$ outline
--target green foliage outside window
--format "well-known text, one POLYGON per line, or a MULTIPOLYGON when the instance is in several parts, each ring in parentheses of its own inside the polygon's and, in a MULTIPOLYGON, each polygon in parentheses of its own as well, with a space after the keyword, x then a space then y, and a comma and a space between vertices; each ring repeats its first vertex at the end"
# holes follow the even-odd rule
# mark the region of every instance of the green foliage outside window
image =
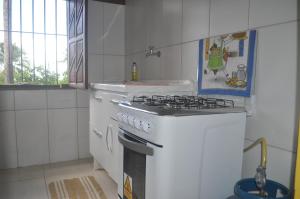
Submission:
MULTIPOLYGON (((14 84, 24 84, 47 85, 68 84, 68 76, 67 72, 64 72, 62 76, 60 77, 55 73, 57 72, 52 72, 46 69, 45 70, 45 66, 35 66, 35 68, 32 67, 26 57, 26 53, 24 51, 22 52, 20 48, 13 44, 12 47, 12 62, 14 69, 14 84), (23 64, 20 63, 22 62, 23 64)), ((3 67, 4 61, 4 50, 3 48, 4 44, 0 42, 0 65, 2 65, 3 67)), ((0 85, 6 84, 5 80, 6 74, 5 68, 4 70, 0 71, 0 85)))

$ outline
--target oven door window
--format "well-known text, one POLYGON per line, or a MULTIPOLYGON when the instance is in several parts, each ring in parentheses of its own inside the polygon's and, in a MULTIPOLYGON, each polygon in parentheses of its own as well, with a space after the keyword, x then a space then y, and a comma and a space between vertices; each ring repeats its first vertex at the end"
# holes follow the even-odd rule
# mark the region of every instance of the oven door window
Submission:
POLYGON ((124 145, 123 174, 123 199, 145 199, 145 193, 146 171, 146 155, 153 155, 153 149, 147 146, 147 144, 134 138, 126 133, 120 131, 119 135, 119 139, 120 143, 124 145))
POLYGON ((123 169, 124 167, 123 180, 123 187, 124 199, 145 199, 145 188, 146 166, 146 155, 142 154, 139 153, 125 147, 124 148, 124 162, 123 169))

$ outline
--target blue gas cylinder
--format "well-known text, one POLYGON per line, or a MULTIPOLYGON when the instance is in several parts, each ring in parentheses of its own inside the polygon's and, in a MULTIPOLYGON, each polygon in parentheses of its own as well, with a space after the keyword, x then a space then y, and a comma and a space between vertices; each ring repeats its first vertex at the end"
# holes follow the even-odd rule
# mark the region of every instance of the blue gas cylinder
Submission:
POLYGON ((266 183, 264 190, 267 194, 267 196, 266 197, 262 197, 254 193, 258 193, 259 191, 256 185, 255 179, 254 178, 251 178, 247 179, 243 179, 236 183, 234 190, 235 195, 227 199, 291 199, 291 194, 288 188, 281 184, 271 180, 267 180, 266 183))

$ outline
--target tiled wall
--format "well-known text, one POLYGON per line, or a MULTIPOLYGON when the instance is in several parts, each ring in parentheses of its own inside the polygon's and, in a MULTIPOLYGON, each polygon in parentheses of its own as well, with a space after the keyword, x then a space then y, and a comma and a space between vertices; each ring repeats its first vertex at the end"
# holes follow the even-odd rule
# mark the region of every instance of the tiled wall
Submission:
MULTIPOLYGON (((0 91, 0 168, 11 168, 71 160, 82 158, 89 157, 89 111, 89 96, 87 90, 58 89, 59 90, 32 90, 0 91)), ((104 3, 91 0, 88 0, 88 60, 89 82, 118 81, 124 80, 125 76, 125 11, 124 6, 120 5, 104 3)))
MULTIPOLYGON (((269 161, 267 171, 268 177, 289 186, 293 179, 293 168, 295 156, 296 130, 299 107, 296 103, 300 101, 295 92, 300 90, 297 65, 297 45, 299 25, 299 20, 297 0, 150 0, 128 0, 126 8, 126 77, 130 80, 130 67, 132 62, 137 62, 141 79, 184 79, 197 80, 198 57, 198 40, 205 37, 251 29, 258 29, 258 43, 254 94, 256 98, 253 108, 253 115, 247 119, 246 146, 258 138, 263 136, 267 138, 269 145, 269 161), (145 49, 152 44, 162 52, 161 58, 153 57, 145 58, 145 49)), ((256 167, 259 163, 259 153, 257 149, 244 154, 243 177, 250 177, 254 175, 256 167)))
POLYGON ((88 125, 89 117, 89 95, 88 91, 71 89, 62 89, 60 90, 14 90, 0 91, 0 168, 11 168, 50 163, 62 161, 72 160, 89 157, 89 139, 88 135, 89 129, 88 125))
POLYGON ((125 18, 125 9, 123 5, 111 4, 105 3, 89 0, 88 3, 88 68, 89 82, 119 81, 121 81, 125 79, 125 18))

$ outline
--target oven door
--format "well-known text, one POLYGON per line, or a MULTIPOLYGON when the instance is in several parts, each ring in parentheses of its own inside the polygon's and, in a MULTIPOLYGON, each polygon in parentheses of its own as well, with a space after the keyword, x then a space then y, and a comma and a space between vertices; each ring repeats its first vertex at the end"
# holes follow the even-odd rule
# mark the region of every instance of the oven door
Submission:
POLYGON ((119 197, 123 199, 145 199, 146 181, 146 155, 153 156, 153 148, 147 146, 147 142, 135 136, 124 130, 120 129, 118 136, 119 141, 123 146, 123 181, 118 185, 123 185, 121 193, 119 193, 119 197))

